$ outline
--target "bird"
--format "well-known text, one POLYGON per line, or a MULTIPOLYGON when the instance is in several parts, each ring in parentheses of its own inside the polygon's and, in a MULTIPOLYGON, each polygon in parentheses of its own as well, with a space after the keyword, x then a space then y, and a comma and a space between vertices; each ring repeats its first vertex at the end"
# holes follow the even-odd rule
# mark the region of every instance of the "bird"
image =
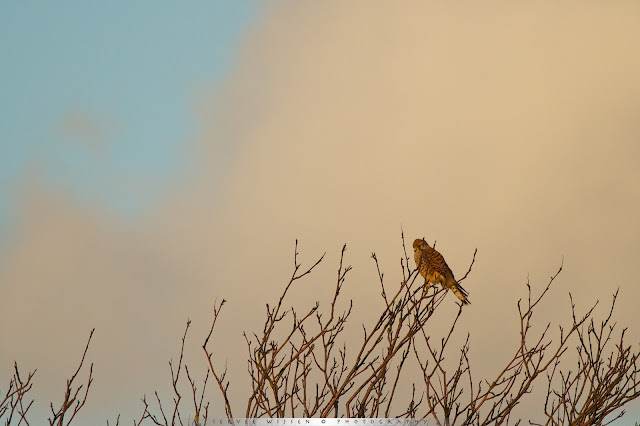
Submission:
POLYGON ((460 300, 463 305, 470 304, 467 291, 457 282, 452 272, 441 253, 429 246, 427 242, 423 239, 416 239, 413 244, 415 262, 420 274, 425 278, 425 285, 427 290, 431 284, 440 283, 443 287, 451 290, 460 300))

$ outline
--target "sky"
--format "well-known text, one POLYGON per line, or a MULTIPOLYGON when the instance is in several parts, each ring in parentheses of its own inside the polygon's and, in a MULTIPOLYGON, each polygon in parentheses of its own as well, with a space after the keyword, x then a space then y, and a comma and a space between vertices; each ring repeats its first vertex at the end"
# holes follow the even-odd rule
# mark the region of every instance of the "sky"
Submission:
MULTIPOLYGON (((637 2, 539 2, 535 4, 408 2, 401 7, 382 2, 270 3, 195 3, 188 8, 152 3, 89 5, 0 5, 0 51, 3 58, 0 109, 0 222, 3 236, 0 246, 0 378, 9 377, 14 359, 26 370, 37 369, 34 414, 45 413, 49 400, 59 398, 68 372, 72 372, 91 328, 97 329, 87 358, 94 363, 95 381, 84 414, 86 419, 112 420, 121 412, 125 423, 140 413, 142 394, 171 396, 167 360, 178 357, 179 343, 187 318, 193 320, 185 354, 196 375, 205 372, 200 345, 209 328, 214 300, 228 299, 215 347, 221 363, 227 361, 233 378, 245 375, 243 330, 260 329, 265 301, 276 299, 291 272, 295 239, 304 265, 328 253, 318 270, 291 294, 291 303, 304 307, 331 296, 341 246, 347 243, 347 261, 355 267, 345 286, 345 297, 354 297, 356 323, 380 302, 371 251, 376 253, 387 278, 400 282, 401 228, 408 239, 422 237, 436 244, 457 276, 464 275, 476 247, 479 255, 466 285, 472 304, 460 320, 460 329, 470 331, 473 360, 489 376, 504 360, 494 352, 517 338, 515 303, 526 294, 525 281, 540 290, 563 262, 564 270, 541 308, 539 324, 568 321, 569 291, 580 309, 600 300, 599 315, 618 286, 621 293, 616 316, 630 343, 638 342, 636 267, 640 251, 639 126, 640 94, 640 10, 637 2)), ((244 394, 240 384, 232 388, 232 397, 244 394)))
POLYGON ((138 2, 134 5, 117 1, 98 5, 81 2, 69 2, 61 5, 44 2, 1 5, 0 45, 3 59, 1 122, 3 131, 0 211, 5 225, 10 219, 12 186, 26 174, 35 174, 47 184, 125 218, 137 218, 162 196, 164 187, 191 166, 191 158, 184 151, 184 142, 192 136, 195 121, 191 108, 200 87, 215 84, 227 75, 233 63, 239 38, 258 12, 256 2, 243 2, 239 4, 198 2, 189 7, 153 2, 138 2))

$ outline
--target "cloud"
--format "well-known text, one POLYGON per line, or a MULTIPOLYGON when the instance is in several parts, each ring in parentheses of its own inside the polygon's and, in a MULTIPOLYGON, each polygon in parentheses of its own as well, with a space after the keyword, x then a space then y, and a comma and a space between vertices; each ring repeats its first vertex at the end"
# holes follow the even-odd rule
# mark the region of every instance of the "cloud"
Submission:
POLYGON ((275 4, 247 36, 232 77, 198 113, 202 123, 198 139, 189 147, 201 163, 190 179, 168 189, 163 203, 141 223, 122 223, 98 209, 78 205, 62 194, 25 186, 16 238, 0 258, 3 288, 1 339, 11 349, 0 354, 3 369, 15 358, 38 370, 47 390, 60 389, 90 328, 97 327, 92 357, 96 363, 95 412, 103 417, 157 388, 168 390, 167 358, 177 356, 178 340, 187 315, 193 320, 193 364, 202 361, 197 347, 209 324, 213 299, 229 299, 217 337, 220 363, 228 353, 232 375, 244 378, 242 330, 259 328, 265 301, 276 298, 291 272, 294 240, 300 239, 300 258, 306 265, 329 252, 317 273, 294 290, 290 302, 309 305, 332 294, 340 247, 348 243, 347 261, 355 268, 345 287, 345 297, 356 297, 356 322, 380 301, 371 252, 376 250, 389 282, 399 282, 400 226, 409 240, 422 235, 438 246, 457 276, 465 273, 475 247, 480 253, 467 285, 472 303, 460 326, 472 331, 472 350, 487 373, 501 361, 485 356, 518 332, 510 324, 528 274, 535 288, 542 287, 564 258, 565 269, 539 320, 567 320, 568 290, 583 307, 621 287, 619 323, 630 326, 635 318, 635 264, 640 251, 637 218, 640 214, 637 113, 640 96, 639 30, 636 3, 556 3, 474 5, 410 2, 402 4, 336 3, 275 4))
POLYGON ((67 111, 58 124, 56 129, 58 134, 64 138, 72 141, 87 144, 90 146, 103 146, 110 135, 109 129, 102 123, 101 123, 92 116, 84 111, 76 109, 67 111))
MULTIPOLYGON (((303 236, 318 248, 352 241, 364 257, 370 250, 385 247, 387 256, 396 256, 400 223, 411 233, 438 240, 441 248, 461 269, 475 246, 479 247, 488 284, 508 291, 529 272, 546 277, 564 254, 578 282, 608 279, 618 284, 632 279, 632 260, 637 251, 635 215, 639 210, 636 159, 639 128, 634 117, 640 92, 636 75, 640 64, 629 48, 640 43, 632 12, 636 6, 554 5, 455 6, 442 3, 408 3, 404 9, 379 4, 364 11, 360 3, 329 8, 280 6, 255 33, 228 89, 235 126, 242 137, 236 144, 225 193, 226 223, 234 224, 232 240, 284 248, 295 236, 303 236), (629 262, 629 269, 586 271, 584 266, 598 259, 606 263, 629 262), (587 250, 601 244, 616 246, 616 250, 587 250), (492 270, 501 276, 497 283, 489 277, 492 270)), ((579 287, 594 298, 598 286, 579 287)))

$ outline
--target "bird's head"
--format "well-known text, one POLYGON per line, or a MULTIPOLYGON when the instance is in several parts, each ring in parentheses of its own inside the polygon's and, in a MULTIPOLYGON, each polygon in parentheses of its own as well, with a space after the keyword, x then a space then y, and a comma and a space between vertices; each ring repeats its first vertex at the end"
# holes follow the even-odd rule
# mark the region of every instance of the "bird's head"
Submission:
POLYGON ((413 244, 413 246, 414 252, 424 249, 424 247, 428 246, 425 240, 423 239, 416 239, 413 244))

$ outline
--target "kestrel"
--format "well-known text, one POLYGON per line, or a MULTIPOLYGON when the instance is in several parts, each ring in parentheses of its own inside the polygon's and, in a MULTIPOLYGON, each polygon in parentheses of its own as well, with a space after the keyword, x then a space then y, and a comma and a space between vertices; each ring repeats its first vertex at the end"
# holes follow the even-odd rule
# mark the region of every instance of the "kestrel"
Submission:
POLYGON ((425 278, 425 283, 427 290, 431 284, 440 283, 443 287, 451 290, 461 301, 463 305, 470 304, 467 291, 462 288, 456 280, 451 270, 448 266, 444 258, 439 252, 428 245, 424 239, 416 239, 413 244, 415 262, 420 274, 425 278))

